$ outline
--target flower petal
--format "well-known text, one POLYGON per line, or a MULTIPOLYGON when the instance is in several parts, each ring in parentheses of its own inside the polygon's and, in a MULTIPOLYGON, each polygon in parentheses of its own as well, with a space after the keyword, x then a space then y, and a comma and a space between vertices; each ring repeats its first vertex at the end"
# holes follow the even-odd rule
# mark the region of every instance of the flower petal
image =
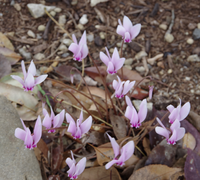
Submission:
POLYGON ((138 118, 140 123, 144 121, 146 119, 147 113, 147 102, 145 98, 141 103, 140 106, 138 114, 138 118))
POLYGON ((169 133, 167 129, 160 127, 156 127, 155 129, 156 133, 160 135, 166 137, 164 138, 169 139, 169 133))
POLYGON ((116 73, 113 63, 111 61, 108 63, 107 72, 110 74, 115 74, 116 73))
POLYGON ((114 152, 116 158, 120 153, 120 148, 118 144, 114 138, 112 138, 107 132, 107 134, 109 138, 114 152))
POLYGON ((125 31, 130 31, 131 26, 132 28, 132 23, 128 17, 126 16, 124 16, 123 21, 123 27, 127 30, 125 31))
POLYGON ((171 124, 170 128, 172 132, 176 129, 176 130, 180 128, 180 124, 179 120, 176 119, 173 123, 174 124, 171 124))
POLYGON ((129 97, 127 96, 125 96, 125 99, 128 106, 133 107, 132 103, 129 97))
POLYGON ((84 44, 81 50, 82 57, 81 60, 85 58, 88 54, 88 48, 86 44, 84 44))
POLYGON ((110 61, 108 57, 102 52, 100 52, 100 58, 102 62, 103 60, 103 62, 107 67, 109 62, 110 61))
POLYGON ((39 115, 35 124, 34 131, 33 139, 34 141, 34 145, 36 145, 39 141, 42 135, 42 128, 41 119, 39 115))
POLYGON ((43 123, 42 123, 45 128, 46 126, 46 129, 50 129, 52 125, 52 120, 49 116, 47 113, 43 120, 43 123))
POLYGON ((78 53, 80 48, 79 45, 75 44, 77 43, 72 43, 69 47, 68 49, 75 55, 78 53))
POLYGON ((124 38, 125 37, 125 33, 126 31, 124 27, 120 25, 118 25, 117 28, 116 32, 118 32, 116 33, 120 35, 124 38))
POLYGON ((168 105, 167 108, 170 113, 174 110, 174 106, 172 105, 168 105))
POLYGON ((123 65, 125 61, 125 58, 121 58, 119 59, 118 59, 117 63, 116 61, 114 65, 115 67, 115 71, 117 71, 121 68, 122 68, 123 65))
POLYGON ((42 75, 38 77, 35 79, 35 85, 38 84, 42 83, 47 77, 49 75, 42 75))
POLYGON ((36 74, 36 68, 34 63, 33 60, 32 60, 28 69, 28 74, 31 73, 34 77, 36 74))
POLYGON ((92 116, 90 116, 80 125, 81 133, 82 135, 88 132, 90 129, 92 125, 92 116))
POLYGON ((24 76, 24 80, 25 79, 27 75, 24 62, 22 59, 21 63, 22 71, 24 76))
POLYGON ((177 141, 183 138, 185 134, 185 128, 179 128, 177 131, 177 137, 176 141, 177 141))
POLYGON ((118 162, 118 160, 113 160, 111 161, 105 165, 105 168, 108 169, 114 164, 118 162))
POLYGON ((188 102, 184 104, 181 109, 180 114, 180 121, 184 120, 188 115, 190 111, 191 106, 189 102, 188 102))
POLYGON ((24 82, 21 77, 15 75, 11 75, 11 77, 19 82, 23 85, 24 85, 24 82))
POLYGON ((27 73, 27 76, 25 80, 25 86, 26 90, 32 90, 34 87, 35 86, 34 79, 33 75, 29 73, 28 75, 27 73))
POLYGON ((69 170, 67 172, 69 177, 72 178, 76 170, 76 167, 74 163, 73 163, 69 170))
POLYGON ((66 117, 68 124, 69 122, 68 130, 66 130, 72 134, 72 136, 75 136, 77 130, 75 122, 71 116, 67 113, 66 112, 66 117))
POLYGON ((75 44, 78 44, 77 41, 76 37, 73 33, 72 36, 72 38, 75 44))
POLYGON ((83 118, 83 109, 81 109, 81 112, 79 118, 79 125, 81 125, 83 118))
POLYGON ((133 40, 137 35, 138 37, 138 35, 140 32, 141 28, 141 24, 137 24, 133 26, 132 25, 130 32, 131 36, 131 40, 133 40))
POLYGON ((74 175, 78 176, 79 175, 84 171, 86 164, 86 157, 84 157, 77 163, 76 167, 76 171, 74 175))
POLYGON ((17 138, 22 140, 25 141, 26 133, 26 131, 19 128, 16 128, 15 131, 15 137, 17 137, 17 138))
POLYGON ((117 48, 115 46, 114 51, 115 52, 113 52, 111 60, 114 65, 115 65, 115 63, 119 61, 120 58, 119 55, 117 48))
POLYGON ((124 158, 124 163, 126 161, 133 155, 134 151, 134 142, 132 141, 130 141, 122 147, 122 153, 126 154, 125 155, 124 158))
POLYGON ((87 44, 86 37, 86 32, 85 30, 79 42, 79 46, 86 44, 87 44))

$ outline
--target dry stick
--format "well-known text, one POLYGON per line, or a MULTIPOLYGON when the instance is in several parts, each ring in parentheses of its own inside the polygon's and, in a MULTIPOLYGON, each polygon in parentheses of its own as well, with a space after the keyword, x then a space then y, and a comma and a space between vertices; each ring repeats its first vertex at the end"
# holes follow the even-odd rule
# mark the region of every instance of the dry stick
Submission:
MULTIPOLYGON (((108 92, 107 86, 106 85, 106 81, 105 83, 104 79, 101 74, 98 67, 97 66, 96 62, 94 60, 90 54, 88 54, 89 56, 92 60, 101 78, 105 88, 105 92, 108 92)), ((108 94, 108 96, 110 100, 115 113, 116 114, 117 114, 116 111, 115 107, 112 100, 110 96, 108 94)), ((107 103, 106 101, 107 114, 108 116, 108 108, 107 103)))
MULTIPOLYGON (((85 94, 80 91, 78 91, 70 86, 67 85, 62 83, 62 82, 57 81, 58 83, 64 85, 69 88, 75 91, 88 98, 91 100, 92 100, 92 98, 85 94)), ((96 104, 100 106, 100 107, 106 111, 106 109, 100 104, 94 100, 96 104)), ((51 78, 47 78, 47 79, 52 80, 51 78)))
MULTIPOLYGON (((82 77, 84 76, 84 58, 82 61, 82 77)), ((77 91, 79 89, 82 82, 82 79, 81 80, 77 88, 77 91)))
MULTIPOLYGON (((94 100, 93 95, 92 95, 90 90, 84 78, 83 77, 82 75, 81 77, 84 82, 89 93, 91 97, 93 102, 95 105, 97 109, 99 114, 100 114, 100 115, 102 119, 102 115, 95 101, 94 100)), ((80 75, 80 73, 77 69, 73 67, 71 70, 71 72, 74 68, 80 75)), ((77 88, 77 90, 78 90, 78 89, 77 88)))
POLYGON ((73 40, 71 36, 68 31, 67 31, 53 18, 47 11, 45 7, 44 9, 45 13, 53 20, 56 25, 60 27, 60 29, 62 29, 68 36, 71 40, 73 40))
MULTIPOLYGON (((122 38, 121 52, 121 57, 122 59, 123 52, 122 52, 124 41, 122 38)), ((122 77, 122 81, 124 79, 123 76, 123 65, 121 68, 122 77)))

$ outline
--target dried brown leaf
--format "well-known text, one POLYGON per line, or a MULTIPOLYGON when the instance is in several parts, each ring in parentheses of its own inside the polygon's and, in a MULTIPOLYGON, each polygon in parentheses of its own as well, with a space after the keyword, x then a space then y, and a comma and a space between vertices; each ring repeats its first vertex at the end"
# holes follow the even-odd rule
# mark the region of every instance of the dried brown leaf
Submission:
POLYGON ((191 150, 195 150, 194 149, 196 145, 196 141, 193 135, 189 133, 186 133, 183 138, 183 143, 182 147, 185 148, 190 148, 191 150))
POLYGON ((181 171, 181 168, 171 168, 165 165, 160 165, 160 164, 158 165, 152 165, 146 166, 140 169, 139 169, 133 173, 129 179, 130 180, 145 180, 149 179, 163 180, 170 179, 171 176, 177 172, 181 171))
POLYGON ((0 32, 0 45, 1 47, 5 47, 11 50, 12 51, 14 51, 14 47, 10 41, 4 34, 0 32))

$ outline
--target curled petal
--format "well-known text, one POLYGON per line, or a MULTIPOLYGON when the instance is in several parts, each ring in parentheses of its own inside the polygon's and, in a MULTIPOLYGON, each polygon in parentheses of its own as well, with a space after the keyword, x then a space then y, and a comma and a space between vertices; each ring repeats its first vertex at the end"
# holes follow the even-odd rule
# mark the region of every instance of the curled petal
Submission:
POLYGON ((100 52, 100 58, 106 66, 108 66, 109 60, 109 58, 102 52, 100 52))
POLYGON ((156 133, 160 135, 166 137, 164 138, 169 139, 169 134, 170 134, 168 130, 165 128, 160 127, 156 127, 155 129, 156 133))
POLYGON ((32 60, 28 69, 28 75, 29 73, 32 74, 34 77, 36 74, 36 68, 34 62, 33 64, 33 60, 32 60))
POLYGON ((189 102, 188 102, 184 104, 181 109, 180 114, 180 121, 184 120, 188 115, 190 111, 191 106, 189 102))
POLYGON ((17 138, 22 140, 25 141, 26 133, 27 132, 19 128, 16 128, 15 131, 15 137, 17 137, 17 138))
POLYGON ((42 83, 47 77, 49 75, 42 75, 38 77, 35 79, 35 85, 38 84, 42 83))
POLYGON ((23 85, 24 85, 24 82, 21 77, 15 75, 11 75, 11 77, 19 82, 23 85))
POLYGON ((120 148, 118 144, 114 138, 112 138, 107 132, 107 134, 109 138, 114 152, 116 158, 120 153, 120 148))
POLYGON ((76 167, 76 171, 74 175, 77 176, 81 174, 84 170, 86 165, 86 157, 84 157, 77 163, 76 167))
POLYGON ((141 24, 137 24, 133 26, 132 26, 130 31, 131 35, 132 40, 133 39, 137 36, 138 36, 138 35, 140 32, 141 28, 141 24))
POLYGON ((87 133, 90 129, 92 125, 92 116, 90 116, 80 125, 81 133, 82 134, 83 134, 87 133))
POLYGON ((132 141, 130 141, 122 147, 122 153, 126 154, 125 155, 124 158, 124 163, 126 161, 133 155, 134 151, 134 142, 132 141))
POLYGON ((168 105, 167 108, 170 113, 174 110, 174 106, 172 105, 168 105))
POLYGON ((115 159, 111 161, 105 165, 105 168, 108 169, 113 165, 117 163, 118 161, 119 160, 115 160, 115 159))
POLYGON ((79 126, 82 122, 83 118, 83 109, 81 109, 81 112, 79 118, 79 126))
POLYGON ((30 128, 27 128, 26 132, 25 141, 24 139, 24 144, 25 144, 27 148, 32 149, 33 139, 31 135, 31 133, 29 129, 30 128))
POLYGON ((176 144, 177 138, 177 132, 178 131, 174 130, 171 137, 167 140, 169 144, 174 144, 172 145, 176 144))
POLYGON ((144 121, 147 115, 147 103, 146 99, 145 99, 141 102, 140 107, 138 114, 139 121, 140 123, 144 121))

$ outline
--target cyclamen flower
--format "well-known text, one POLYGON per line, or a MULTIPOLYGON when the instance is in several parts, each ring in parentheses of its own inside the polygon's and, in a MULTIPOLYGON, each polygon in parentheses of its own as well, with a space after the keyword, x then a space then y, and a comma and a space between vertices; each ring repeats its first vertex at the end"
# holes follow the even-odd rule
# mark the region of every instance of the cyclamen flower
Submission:
POLYGON ((126 42, 130 43, 139 33, 141 29, 141 24, 137 24, 133 26, 131 21, 130 20, 127 16, 124 16, 123 21, 123 26, 120 19, 118 19, 119 24, 116 31, 117 33, 118 34, 122 36, 122 40, 123 38, 125 43, 126 42))
POLYGON ((74 60, 81 61, 88 55, 88 49, 86 39, 86 32, 85 30, 79 42, 79 43, 78 45, 77 40, 74 34, 73 33, 72 38, 74 42, 74 43, 71 44, 68 49, 72 52, 73 52, 74 56, 73 55, 74 59, 74 60))
POLYGON ((83 157, 76 165, 76 162, 73 155, 73 152, 71 151, 72 160, 71 158, 67 158, 66 161, 66 162, 70 169, 67 171, 68 175, 69 178, 70 176, 70 179, 77 179, 78 175, 79 175, 84 171, 86 164, 86 157, 83 157))
POLYGON ((143 100, 140 105, 138 113, 137 112, 133 105, 132 104, 132 103, 129 97, 127 96, 125 97, 126 101, 127 105, 128 105, 126 109, 125 116, 126 117, 130 120, 131 126, 132 127, 133 127, 137 128, 141 126, 141 124, 145 119, 147 115, 147 103, 146 99, 143 100))
MULTIPOLYGON (((43 109, 43 113, 44 117, 43 122, 43 126, 47 127, 45 128, 47 129, 60 127, 62 124, 64 120, 64 118, 65 110, 63 110, 58 114, 55 116, 54 111, 53 113, 52 107, 50 107, 51 111, 51 115, 50 117, 46 109, 44 107, 43 109)), ((53 130, 49 130, 48 133, 53 133, 55 132, 54 128, 53 130)))
POLYGON ((123 66, 125 59, 126 58, 120 58, 119 54, 117 50, 117 48, 115 48, 111 59, 108 49, 105 47, 107 55, 107 56, 102 52, 100 52, 100 58, 107 67, 107 72, 110 74, 114 74, 123 66))
POLYGON ((66 117, 67 121, 69 124, 68 130, 67 131, 71 133, 74 138, 74 139, 81 138, 83 134, 87 133, 90 129, 92 125, 92 117, 90 116, 83 122, 82 123, 83 119, 83 111, 81 110, 80 116, 78 120, 77 119, 76 124, 74 120, 70 115, 71 114, 66 113, 66 117))
POLYGON ((149 86, 149 99, 152 99, 153 90, 154 86, 152 85, 153 86, 149 86))
POLYGON ((39 115, 35 124, 34 131, 33 135, 31 135, 31 133, 30 129, 26 127, 22 119, 21 120, 22 124, 24 128, 24 130, 19 128, 16 128, 15 131, 15 136, 20 139, 24 141, 25 147, 26 148, 32 149, 36 147, 37 147, 37 143, 38 143, 42 135, 42 128, 41 119, 39 115))
POLYGON ((158 123, 163 127, 156 127, 155 129, 156 133, 165 137, 167 141, 168 144, 172 144, 172 145, 176 144, 176 140, 177 141, 183 138, 183 137, 185 133, 185 128, 181 127, 180 129, 180 124, 179 120, 175 120, 171 125, 170 127, 170 131, 166 129, 162 122, 161 122, 159 118, 157 118, 158 123))
POLYGON ((35 80, 34 77, 36 74, 36 69, 35 65, 32 60, 28 69, 28 72, 26 72, 25 65, 24 66, 24 61, 21 61, 21 64, 24 77, 24 81, 21 77, 15 75, 11 75, 12 78, 18 81, 23 85, 24 91, 30 91, 28 90, 32 91, 36 85, 41 83, 42 82, 46 79, 48 75, 42 75, 38 77, 35 80))
POLYGON ((113 138, 107 134, 111 142, 112 147, 114 151, 115 157, 113 160, 106 164, 105 168, 108 169, 114 164, 118 165, 122 167, 125 163, 125 161, 126 161, 133 155, 134 151, 134 142, 132 141, 130 141, 121 148, 120 147, 114 138, 113 138))
POLYGON ((191 107, 189 102, 185 103, 181 108, 181 100, 180 98, 180 103, 176 108, 172 105, 167 106, 167 108, 170 112, 170 113, 169 117, 168 115, 169 121, 171 124, 177 119, 179 121, 181 121, 185 119, 188 115, 190 111, 190 109, 191 107))
POLYGON ((134 86, 135 82, 135 81, 130 82, 129 80, 121 82, 120 78, 117 76, 118 80, 119 81, 114 80, 113 83, 113 87, 115 90, 115 97, 119 98, 119 99, 123 97, 125 96, 123 95, 126 95, 130 89, 134 86))

